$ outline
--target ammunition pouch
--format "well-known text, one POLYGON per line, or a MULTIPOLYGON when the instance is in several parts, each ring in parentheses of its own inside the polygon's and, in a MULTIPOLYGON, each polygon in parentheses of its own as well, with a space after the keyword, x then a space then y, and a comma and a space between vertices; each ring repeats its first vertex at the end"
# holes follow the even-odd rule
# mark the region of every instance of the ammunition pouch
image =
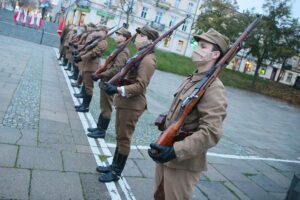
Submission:
POLYGON ((160 131, 164 131, 166 129, 165 125, 166 119, 168 112, 165 112, 161 114, 156 118, 154 125, 155 123, 155 127, 156 125, 160 131))

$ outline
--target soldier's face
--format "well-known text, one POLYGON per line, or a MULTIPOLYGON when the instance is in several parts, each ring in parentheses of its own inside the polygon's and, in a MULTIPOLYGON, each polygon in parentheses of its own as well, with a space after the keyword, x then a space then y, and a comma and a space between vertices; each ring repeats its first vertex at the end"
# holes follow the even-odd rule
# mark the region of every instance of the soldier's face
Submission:
POLYGON ((104 31, 100 30, 99 33, 101 36, 102 37, 104 37, 108 34, 104 31))
POLYGON ((114 38, 115 42, 118 43, 118 44, 123 42, 127 40, 126 39, 123 35, 116 33, 115 37, 114 38))
POLYGON ((198 44, 197 48, 193 51, 192 55, 192 59, 194 63, 198 66, 200 65, 204 65, 208 63, 213 62, 219 57, 219 51, 212 51, 213 47, 213 44, 210 43, 203 40, 200 40, 198 43, 198 44))
POLYGON ((151 43, 151 39, 150 41, 147 36, 141 33, 139 34, 138 34, 135 40, 135 44, 137 48, 138 49, 142 48, 147 45, 151 43))

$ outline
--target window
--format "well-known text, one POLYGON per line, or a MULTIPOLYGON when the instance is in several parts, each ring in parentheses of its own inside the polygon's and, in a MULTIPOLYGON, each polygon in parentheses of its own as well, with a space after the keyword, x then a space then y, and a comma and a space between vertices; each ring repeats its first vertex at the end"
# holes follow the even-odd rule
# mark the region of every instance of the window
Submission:
POLYGON ((155 20, 156 23, 160 24, 160 23, 162 16, 162 12, 160 11, 158 11, 156 15, 155 20))
POLYGON ((174 7, 178 8, 180 3, 180 0, 175 0, 175 2, 174 7))
POLYGON ((169 27, 174 26, 175 22, 177 18, 175 17, 171 17, 169 24, 169 27))
POLYGON ((286 80, 286 82, 290 83, 293 75, 292 73, 288 73, 286 80))
POLYGON ((184 43, 184 42, 185 41, 179 40, 177 45, 177 49, 176 50, 180 52, 182 51, 184 43))
POLYGON ((149 8, 143 7, 141 14, 142 19, 143 18, 146 18, 147 13, 148 9, 149 8))
POLYGON ((187 10, 187 12, 190 12, 188 13, 192 12, 193 4, 192 2, 189 2, 187 10))
POLYGON ((171 41, 171 37, 166 37, 164 41, 164 47, 168 48, 170 45, 171 41))
POLYGON ((185 22, 182 26, 182 31, 186 31, 187 29, 187 23, 185 22))

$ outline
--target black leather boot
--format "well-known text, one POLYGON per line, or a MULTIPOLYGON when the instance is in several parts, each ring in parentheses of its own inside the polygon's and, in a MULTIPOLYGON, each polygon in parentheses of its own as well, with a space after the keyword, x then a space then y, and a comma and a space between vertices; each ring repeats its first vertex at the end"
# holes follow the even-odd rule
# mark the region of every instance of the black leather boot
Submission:
POLYGON ((98 118, 97 125, 97 127, 95 128, 87 128, 88 133, 89 132, 93 132, 97 130, 98 128, 99 126, 100 128, 100 124, 101 118, 100 120, 101 116, 101 113, 98 118))
POLYGON ((68 63, 68 67, 63 69, 66 69, 64 70, 71 71, 72 65, 69 61, 68 63))
POLYGON ((89 95, 86 94, 83 99, 83 101, 81 105, 77 108, 76 109, 77 112, 89 112, 89 106, 92 99, 92 97, 93 96, 89 95))
POLYGON ((128 157, 128 155, 123 155, 119 153, 116 153, 119 155, 117 155, 115 163, 111 166, 111 171, 108 172, 98 178, 99 181, 102 182, 108 182, 115 181, 119 180, 119 179, 124 168, 128 157))
POLYGON ((95 138, 105 138, 106 132, 107 129, 110 122, 110 118, 105 118, 100 114, 97 125, 98 125, 96 129, 97 130, 92 131, 92 132, 87 134, 88 137, 95 138))
POLYGON ((79 70, 77 66, 74 66, 74 71, 72 75, 67 77, 69 77, 69 79, 76 80, 77 80, 79 74, 79 70))
POLYGON ((71 83, 71 86, 74 87, 80 88, 80 86, 76 81, 75 83, 71 83))
POLYGON ((74 97, 79 98, 84 98, 85 94, 85 86, 83 85, 80 92, 78 93, 74 93, 74 97))
POLYGON ((96 171, 100 173, 106 173, 111 171, 112 169, 112 165, 115 164, 118 153, 118 147, 116 147, 114 154, 113 160, 111 165, 107 166, 97 166, 96 171))
POLYGON ((60 66, 66 66, 68 62, 68 59, 64 57, 63 58, 63 63, 60 64, 60 66))

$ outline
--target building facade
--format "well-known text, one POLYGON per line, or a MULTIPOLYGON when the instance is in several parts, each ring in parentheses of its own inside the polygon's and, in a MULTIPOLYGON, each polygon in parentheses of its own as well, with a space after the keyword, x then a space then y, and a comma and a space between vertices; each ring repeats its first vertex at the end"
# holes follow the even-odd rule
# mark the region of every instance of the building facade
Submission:
POLYGON ((164 50, 187 56, 190 56, 192 52, 192 48, 189 48, 193 33, 193 25, 196 21, 199 14, 200 0, 128 0, 124 1, 116 0, 95 0, 91 1, 81 0, 76 2, 68 2, 69 5, 67 11, 67 19, 70 23, 78 25, 79 24, 92 22, 96 24, 104 24, 110 27, 119 27, 124 23, 128 22, 130 31, 134 34, 136 27, 141 27, 147 24, 158 31, 161 35, 163 33, 190 14, 190 18, 173 33, 171 37, 167 38, 159 43, 158 48, 164 50))

